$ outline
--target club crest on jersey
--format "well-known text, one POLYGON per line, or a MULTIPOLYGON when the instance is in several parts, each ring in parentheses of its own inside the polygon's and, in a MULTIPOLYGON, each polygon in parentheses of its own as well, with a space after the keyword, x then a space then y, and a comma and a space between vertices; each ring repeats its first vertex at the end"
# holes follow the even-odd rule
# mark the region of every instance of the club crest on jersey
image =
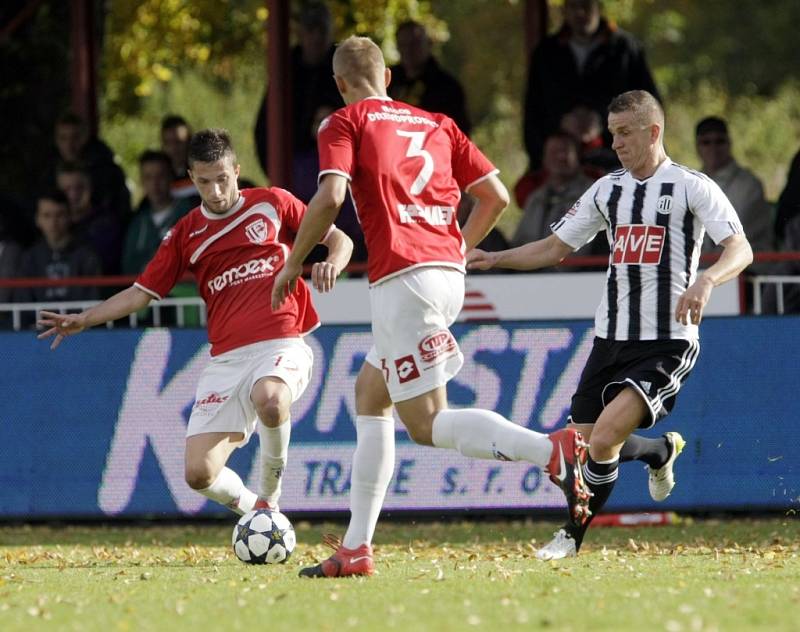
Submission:
POLYGON ((656 226, 636 224, 634 225, 623 225, 617 226, 615 233, 612 263, 617 264, 634 264, 655 265, 660 263, 665 241, 666 228, 662 226, 656 226))
POLYGON ((420 373, 415 361, 413 355, 408 355, 394 360, 396 370, 400 385, 420 377, 420 373))
POLYGON ((245 233, 251 243, 258 244, 262 244, 267 240, 268 232, 267 226, 264 219, 260 218, 245 226, 245 233))
POLYGON ((658 198, 657 204, 657 212, 661 214, 669 214, 671 211, 673 203, 673 199, 671 195, 663 195, 658 198))

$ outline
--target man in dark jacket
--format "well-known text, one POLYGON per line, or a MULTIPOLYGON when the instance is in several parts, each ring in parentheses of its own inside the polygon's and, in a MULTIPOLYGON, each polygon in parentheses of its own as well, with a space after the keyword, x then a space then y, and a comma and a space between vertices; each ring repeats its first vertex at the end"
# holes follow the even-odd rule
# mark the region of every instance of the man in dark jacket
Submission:
MULTIPOLYGON (((61 190, 38 197, 36 213, 36 224, 42 235, 41 239, 23 253, 20 263, 19 276, 27 278, 40 277, 55 279, 84 276, 98 276, 102 274, 101 264, 97 255, 88 244, 74 237, 70 217, 70 208, 65 194, 61 190)), ((92 300, 100 298, 97 286, 61 286, 17 289, 14 295, 16 302, 72 301, 77 300, 92 300)))
POLYGON ((140 274, 153 256, 168 231, 175 223, 195 206, 190 198, 175 197, 171 188, 174 174, 171 158, 165 152, 148 150, 140 156, 139 163, 141 184, 145 195, 132 218, 126 231, 121 266, 123 274, 140 274))
POLYGON ((394 99, 419 107, 430 112, 442 113, 451 117, 465 134, 469 135, 471 127, 466 108, 465 94, 458 80, 443 69, 432 54, 430 38, 422 25, 413 21, 406 21, 399 26, 396 33, 397 46, 401 59, 401 63, 391 67, 392 79, 388 89, 388 95, 394 99))
MULTIPOLYGON (((641 44, 631 35, 613 25, 602 16, 599 0, 566 0, 564 6, 564 24, 557 34, 546 37, 533 52, 530 63, 524 110, 524 141, 532 169, 540 168, 545 137, 559 128, 562 116, 578 105, 584 105, 598 112, 604 121, 607 114, 607 107, 613 97, 627 91, 637 89, 645 90, 660 99, 646 61, 641 44)), ((610 146, 610 137, 606 134, 606 146, 610 146)))
MULTIPOLYGON (((316 129, 323 118, 344 104, 336 88, 331 69, 334 50, 332 20, 327 7, 321 3, 313 2, 304 7, 299 17, 298 45, 292 48, 290 58, 292 128, 292 192, 306 203, 316 191, 317 163, 316 129)), ((254 131, 254 138, 260 163, 266 175, 270 178, 270 167, 268 163, 266 115, 267 111, 267 95, 265 94, 260 105, 254 131)))

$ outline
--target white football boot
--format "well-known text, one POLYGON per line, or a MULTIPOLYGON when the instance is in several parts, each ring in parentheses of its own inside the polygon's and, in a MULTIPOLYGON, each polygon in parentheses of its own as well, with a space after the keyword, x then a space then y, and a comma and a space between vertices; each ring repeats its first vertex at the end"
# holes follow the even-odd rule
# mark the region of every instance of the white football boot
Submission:
POLYGON ((684 449, 686 443, 682 436, 677 432, 669 432, 664 435, 671 448, 671 453, 669 458, 665 464, 659 468, 645 467, 649 472, 648 485, 651 498, 656 501, 664 501, 670 494, 675 485, 673 466, 676 459, 684 449))
POLYGON ((554 538, 547 544, 538 550, 535 554, 536 558, 543 561, 556 560, 569 557, 573 557, 577 555, 577 549, 575 540, 562 528, 554 534, 554 538))

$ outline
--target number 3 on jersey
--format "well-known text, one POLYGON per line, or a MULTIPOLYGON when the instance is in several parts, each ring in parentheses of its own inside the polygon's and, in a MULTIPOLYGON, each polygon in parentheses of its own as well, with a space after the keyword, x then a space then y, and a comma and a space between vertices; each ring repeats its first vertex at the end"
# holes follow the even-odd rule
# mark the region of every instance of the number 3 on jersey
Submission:
POLYGON ((397 134, 410 140, 406 155, 407 158, 419 157, 423 157, 424 163, 415 179, 409 192, 413 196, 419 195, 431 179, 433 173, 434 163, 431 154, 423 148, 423 144, 425 137, 425 132, 417 131, 408 131, 396 130, 397 134))

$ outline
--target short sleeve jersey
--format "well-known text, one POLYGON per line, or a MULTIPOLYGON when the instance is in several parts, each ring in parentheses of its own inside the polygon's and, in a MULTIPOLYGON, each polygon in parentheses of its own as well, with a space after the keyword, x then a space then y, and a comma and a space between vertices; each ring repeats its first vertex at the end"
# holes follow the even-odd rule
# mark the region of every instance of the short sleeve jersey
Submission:
POLYGON ((200 295, 206 304, 208 312, 208 332, 212 356, 237 348, 260 341, 304 335, 319 325, 319 318, 313 307, 308 286, 300 279, 295 291, 277 311, 271 309, 271 295, 274 277, 283 266, 305 210, 305 205, 287 191, 277 188, 255 188, 242 190, 238 202, 224 214, 214 214, 201 205, 182 218, 164 237, 155 255, 134 284, 158 300, 166 295, 188 271, 195 277, 200 295))
POLYGON ((455 214, 463 190, 467 191, 474 185, 498 171, 448 116, 431 113, 385 97, 371 97, 339 109, 321 123, 318 138, 320 161, 320 178, 331 173, 347 177, 368 250, 368 276, 372 285, 414 267, 433 265, 451 267, 464 271, 464 243, 455 214))
POLYGON ((595 317, 596 335, 612 340, 698 339, 697 325, 683 325, 675 321, 674 315, 679 297, 695 281, 702 241, 706 230, 717 245, 733 234, 745 234, 740 221, 732 205, 716 183, 706 176, 666 159, 651 177, 640 181, 624 169, 613 172, 596 181, 551 229, 565 243, 575 250, 592 240, 599 231, 605 231, 611 251, 604 295, 595 317))

